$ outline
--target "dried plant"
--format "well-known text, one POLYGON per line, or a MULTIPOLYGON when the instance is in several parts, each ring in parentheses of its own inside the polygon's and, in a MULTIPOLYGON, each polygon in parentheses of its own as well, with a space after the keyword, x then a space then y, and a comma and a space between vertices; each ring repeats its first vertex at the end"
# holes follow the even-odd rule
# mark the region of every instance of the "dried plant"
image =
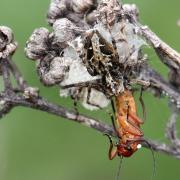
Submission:
MULTIPOLYGON (((59 85, 60 89, 60 96, 71 96, 75 101, 80 100, 84 107, 92 110, 106 107, 112 98, 128 89, 133 90, 135 85, 154 94, 155 96, 164 97, 163 95, 169 96, 169 107, 173 112, 168 122, 166 132, 167 137, 170 141, 170 144, 160 143, 152 140, 148 140, 153 150, 165 153, 180 158, 180 141, 177 136, 176 129, 176 119, 179 113, 180 105, 180 70, 180 54, 164 42, 153 32, 146 26, 142 25, 138 20, 139 12, 137 8, 134 4, 123 4, 115 0, 103 0, 99 2, 92 0, 52 0, 48 12, 47 19, 50 26, 52 26, 52 33, 47 29, 42 27, 35 30, 27 42, 25 49, 26 55, 28 58, 36 61, 36 66, 39 77, 42 83, 47 86, 59 85), (142 49, 145 45, 153 48, 161 61, 169 68, 169 79, 165 80, 162 76, 148 65, 147 56, 142 49)), ((17 44, 14 40, 12 31, 8 27, 0 26, 0 74, 3 78, 4 84, 4 89, 0 94, 0 117, 4 116, 13 108, 17 106, 24 106, 43 111, 78 122, 104 133, 115 136, 114 128, 102 122, 55 104, 40 96, 38 88, 29 86, 12 60, 12 56, 16 49, 17 44), (13 85, 11 75, 16 82, 16 86, 13 85)), ((143 146, 149 148, 145 143, 143 146)))

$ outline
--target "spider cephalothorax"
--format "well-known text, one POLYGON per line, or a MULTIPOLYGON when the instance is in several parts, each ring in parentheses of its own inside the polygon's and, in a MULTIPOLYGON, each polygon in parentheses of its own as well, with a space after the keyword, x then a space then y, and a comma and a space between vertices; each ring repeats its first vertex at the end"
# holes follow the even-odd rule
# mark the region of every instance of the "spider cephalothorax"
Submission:
MULTIPOLYGON (((134 52, 133 48, 130 48, 128 53, 126 55, 118 53, 117 45, 117 41, 120 39, 115 39, 116 37, 112 35, 112 33, 102 28, 102 26, 99 30, 97 25, 97 28, 87 31, 81 36, 83 47, 80 53, 80 57, 85 65, 88 71, 91 76, 101 75, 103 83, 108 90, 107 90, 110 96, 113 95, 117 95, 122 92, 123 92, 126 87, 128 86, 130 77, 132 76, 134 68, 136 68, 136 63, 132 65, 133 64, 129 62, 131 57, 131 56, 134 52)), ((121 41, 125 41, 124 39, 121 41)))
POLYGON ((105 85, 110 88, 113 94, 114 94, 118 93, 122 91, 122 89, 118 89, 121 87, 122 81, 121 65, 119 63, 119 57, 115 48, 112 43, 108 42, 100 33, 96 28, 85 33, 83 37, 84 45, 83 54, 80 55, 84 64, 85 64, 89 73, 93 76, 97 75, 101 75, 105 85))

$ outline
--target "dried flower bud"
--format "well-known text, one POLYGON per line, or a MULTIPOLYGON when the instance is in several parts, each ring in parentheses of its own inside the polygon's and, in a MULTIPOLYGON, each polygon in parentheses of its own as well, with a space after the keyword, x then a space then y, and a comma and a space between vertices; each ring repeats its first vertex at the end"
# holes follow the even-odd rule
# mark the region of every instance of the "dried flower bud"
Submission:
POLYGON ((14 43, 13 33, 11 29, 5 26, 0 26, 0 58, 6 58, 14 53, 17 47, 17 43, 15 41, 14 43))
POLYGON ((52 0, 48 11, 47 18, 49 24, 52 26, 57 19, 65 18, 65 17, 72 21, 77 23, 78 25, 78 21, 83 21, 84 15, 85 11, 86 12, 90 13, 97 5, 97 0, 52 0))
POLYGON ((44 28, 40 28, 35 30, 34 31, 33 33, 27 42, 26 45, 25 52, 27 57, 34 60, 41 59, 46 55, 46 50, 47 52, 48 48, 47 42, 49 37, 49 33, 48 29, 44 28))
POLYGON ((51 0, 50 6, 48 11, 47 18, 49 24, 52 25, 57 19, 62 17, 65 13, 66 9, 67 11, 66 0, 51 0))
POLYGON ((1 52, 3 48, 4 49, 6 45, 11 43, 12 42, 14 38, 13 39, 13 34, 12 30, 8 27, 4 26, 0 26, 0 50, 1 52))
POLYGON ((123 6, 123 10, 129 14, 133 15, 133 18, 134 16, 137 20, 139 16, 139 11, 137 6, 134 4, 124 4, 123 6))
POLYGON ((69 69, 70 60, 63 57, 53 57, 47 56, 47 57, 42 60, 44 61, 40 61, 38 67, 38 73, 44 85, 51 86, 57 84, 59 84, 64 78, 64 77, 69 69))
POLYGON ((87 14, 86 18, 86 22, 91 25, 92 25, 96 24, 97 18, 97 10, 93 10, 91 13, 87 14))
POLYGON ((102 23, 103 25, 108 26, 109 26, 109 27, 114 25, 114 24, 118 18, 118 14, 120 13, 121 9, 120 3, 118 1, 114 0, 101 0, 103 1, 99 4, 98 9, 98 21, 102 23))
POLYGON ((53 40, 52 44, 55 44, 62 48, 68 47, 67 46, 68 42, 74 39, 79 30, 71 21, 66 18, 64 18, 57 20, 53 25, 53 27, 54 31, 52 37, 53 35, 53 40))
POLYGON ((84 13, 89 9, 96 5, 96 2, 98 1, 94 0, 72 0, 72 6, 74 11, 78 13, 84 13))

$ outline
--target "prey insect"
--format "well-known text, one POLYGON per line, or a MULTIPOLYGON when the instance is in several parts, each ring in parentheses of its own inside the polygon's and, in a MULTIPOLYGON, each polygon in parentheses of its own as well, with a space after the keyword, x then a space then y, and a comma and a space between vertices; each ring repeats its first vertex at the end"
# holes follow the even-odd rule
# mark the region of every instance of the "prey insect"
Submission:
POLYGON ((89 73, 93 76, 98 75, 102 75, 102 83, 104 86, 105 92, 108 97, 115 97, 116 105, 116 124, 113 119, 113 125, 119 139, 119 143, 115 146, 115 150, 112 141, 111 141, 109 152, 109 159, 113 159, 117 155, 125 157, 131 156, 140 146, 140 140, 142 140, 143 134, 142 129, 141 131, 140 126, 143 122, 137 115, 136 106, 133 95, 129 89, 128 91, 128 81, 131 76, 133 69, 129 65, 120 63, 119 58, 120 58, 117 52, 115 39, 111 35, 111 41, 104 38, 97 29, 94 29, 84 35, 84 55, 82 55, 82 59, 89 73))
MULTIPOLYGON (((133 76, 134 66, 133 68, 132 64, 121 63, 120 59, 124 56, 119 56, 116 45, 117 43, 115 37, 112 35, 110 30, 105 33, 101 34, 99 29, 92 29, 85 32, 83 36, 81 37, 82 41, 83 47, 79 55, 88 71, 91 76, 95 76, 99 75, 101 77, 100 82, 101 80, 101 89, 107 98, 115 97, 116 105, 116 123, 113 119, 113 125, 119 139, 119 144, 118 142, 115 146, 112 142, 111 138, 108 136, 110 139, 109 159, 113 159, 117 155, 125 157, 129 157, 141 146, 140 143, 144 140, 142 131, 140 127, 143 122, 138 116, 137 114, 135 101, 131 91, 129 90, 130 83, 129 85, 130 80, 133 76), (107 34, 112 38, 107 38, 107 34)), ((125 59, 127 59, 132 55, 129 53, 125 59)), ((141 59, 141 56, 136 57, 141 59)))
POLYGON ((140 128, 143 123, 143 121, 138 117, 136 107, 135 101, 132 93, 130 90, 126 89, 123 93, 115 97, 115 106, 114 108, 114 103, 112 101, 112 106, 115 113, 116 118, 116 122, 112 116, 112 123, 117 136, 119 140, 119 142, 115 144, 113 144, 113 142, 111 138, 108 134, 104 134, 107 135, 110 141, 109 153, 108 154, 110 160, 114 159, 117 155, 121 158, 120 163, 118 170, 117 176, 117 180, 120 174, 120 170, 123 157, 129 157, 133 155, 142 145, 141 144, 143 141, 150 149, 152 154, 153 160, 153 173, 151 179, 154 177, 155 173, 155 158, 153 150, 150 144, 143 137, 144 134, 140 128))
POLYGON ((141 142, 142 141, 143 133, 140 127, 143 122, 137 115, 137 113, 135 101, 131 91, 126 89, 123 93, 118 96, 115 97, 115 108, 116 108, 115 112, 116 118, 116 122, 115 122, 113 117, 112 122, 117 135, 119 139, 119 141, 117 144, 113 145, 113 143, 110 137, 111 136, 108 136, 110 140, 109 157, 111 161, 116 155, 124 157, 128 157, 132 155, 133 153, 137 151, 137 149, 141 147, 140 141, 141 142))
POLYGON ((130 90, 126 87, 127 85, 128 77, 130 76, 132 69, 126 65, 126 67, 119 62, 119 56, 117 52, 115 39, 111 35, 111 40, 105 39, 97 29, 94 29, 85 33, 83 38, 84 46, 83 50, 84 54, 81 53, 82 60, 88 71, 92 76, 101 75, 102 79, 103 88, 105 93, 107 97, 111 97, 115 96, 116 102, 116 116, 117 126, 116 128, 115 123, 113 120, 114 127, 120 140, 114 151, 113 146, 112 140, 111 143, 109 153, 109 158, 112 159, 117 155, 121 155, 126 157, 132 155, 137 149, 140 145, 139 140, 143 137, 143 133, 140 128, 140 126, 143 122, 138 118, 136 110, 136 106, 133 95, 130 90))
MULTIPOLYGON (((98 75, 102 78, 98 79, 99 83, 95 82, 97 90, 103 92, 107 98, 115 97, 115 109, 116 121, 112 117, 112 122, 118 139, 118 143, 114 144, 110 136, 106 135, 110 138, 109 157, 111 160, 117 156, 124 157, 129 157, 135 153, 141 146, 141 143, 144 142, 151 148, 148 143, 143 137, 143 133, 140 127, 141 127, 143 121, 138 117, 136 107, 135 101, 132 93, 129 87, 131 83, 129 83, 133 76, 134 67, 128 64, 123 64, 119 59, 116 48, 113 43, 113 38, 111 42, 106 39, 101 35, 97 29, 93 29, 82 36, 83 47, 79 55, 87 70, 91 76, 96 76, 98 75)), ((89 87, 87 83, 83 83, 76 86, 84 85, 87 87, 92 88, 92 86, 89 87)), ((128 59, 128 55, 125 59, 128 59)))

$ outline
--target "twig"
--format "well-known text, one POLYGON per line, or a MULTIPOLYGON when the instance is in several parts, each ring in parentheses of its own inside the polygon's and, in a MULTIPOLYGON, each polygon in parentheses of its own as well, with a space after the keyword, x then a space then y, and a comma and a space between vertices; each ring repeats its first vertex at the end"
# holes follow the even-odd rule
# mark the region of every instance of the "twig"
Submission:
POLYGON ((22 90, 23 90, 27 87, 28 87, 27 83, 26 82, 23 78, 21 73, 19 72, 15 63, 13 63, 11 59, 8 59, 6 60, 13 75, 17 83, 18 87, 22 90))
POLYGON ((177 112, 173 112, 168 123, 167 124, 166 134, 168 139, 169 139, 174 146, 175 147, 178 149, 179 147, 180 149, 180 140, 177 136, 176 125, 176 121, 178 116, 177 112))
POLYGON ((159 56, 161 61, 165 64, 172 68, 180 70, 180 54, 178 52, 173 49, 159 38, 158 38, 156 34, 154 33, 146 26, 139 25, 141 35, 147 39, 147 41, 149 41, 154 49, 155 49, 156 54, 159 56))
POLYGON ((145 26, 139 23, 133 15, 128 11, 124 11, 124 14, 126 14, 128 19, 137 27, 137 33, 138 33, 147 40, 147 41, 154 49, 156 53, 160 58, 161 61, 165 64, 171 68, 179 70, 180 68, 180 54, 163 41, 147 26, 145 26))
POLYGON ((2 118, 7 114, 10 112, 13 107, 12 105, 8 104, 8 103, 1 100, 1 97, 0 100, 0 106, 1 106, 4 105, 2 106, 4 107, 0 108, 0 118, 2 118), (1 105, 1 104, 2 104, 2 105, 1 105))
POLYGON ((10 78, 10 74, 7 63, 6 59, 0 59, 0 64, 3 78, 4 84, 4 88, 7 92, 11 91, 12 87, 12 86, 10 78))
MULTIPOLYGON (((47 113, 53 114, 66 119, 67 120, 71 120, 75 122, 77 122, 88 127, 95 129, 103 134, 106 133, 113 136, 117 136, 112 126, 110 126, 102 122, 87 116, 79 114, 78 117, 76 113, 63 107, 50 102, 40 97, 33 99, 33 102, 30 100, 25 99, 23 96, 18 95, 11 97, 2 95, 1 98, 5 100, 7 102, 15 107, 16 106, 21 106, 43 111, 47 113)), ((154 151, 156 151, 164 153, 173 156, 177 158, 180 158, 180 151, 179 151, 171 146, 165 144, 150 140, 148 140, 149 143, 154 151)), ((143 146, 149 148, 144 142, 143 146)))
POLYGON ((150 82, 150 87, 154 89, 154 88, 160 91, 160 94, 163 93, 171 99, 171 101, 176 102, 176 104, 177 106, 180 101, 180 92, 160 75, 160 74, 148 66, 147 65, 143 67, 141 72, 140 75, 140 79, 142 79, 150 82))
MULTIPOLYGON (((160 143, 156 141, 148 140, 147 140, 148 142, 151 146, 153 150, 158 152, 173 156, 179 159, 180 159, 180 150, 173 147, 173 146, 165 144, 166 143, 160 143)), ((143 146, 147 147, 147 144, 143 144, 143 146)))
POLYGON ((71 120, 75 121, 84 125, 88 127, 93 128, 101 132, 106 133, 113 135, 114 133, 113 129, 109 126, 104 123, 89 117, 83 115, 79 115, 77 116, 76 112, 68 110, 68 109, 50 102, 45 99, 41 97, 37 97, 33 99, 26 99, 24 96, 20 95, 6 96, 6 94, 1 94, 0 97, 0 99, 12 105, 13 107, 17 106, 21 106, 28 107, 34 109, 39 110, 52 114, 65 118, 71 120))

